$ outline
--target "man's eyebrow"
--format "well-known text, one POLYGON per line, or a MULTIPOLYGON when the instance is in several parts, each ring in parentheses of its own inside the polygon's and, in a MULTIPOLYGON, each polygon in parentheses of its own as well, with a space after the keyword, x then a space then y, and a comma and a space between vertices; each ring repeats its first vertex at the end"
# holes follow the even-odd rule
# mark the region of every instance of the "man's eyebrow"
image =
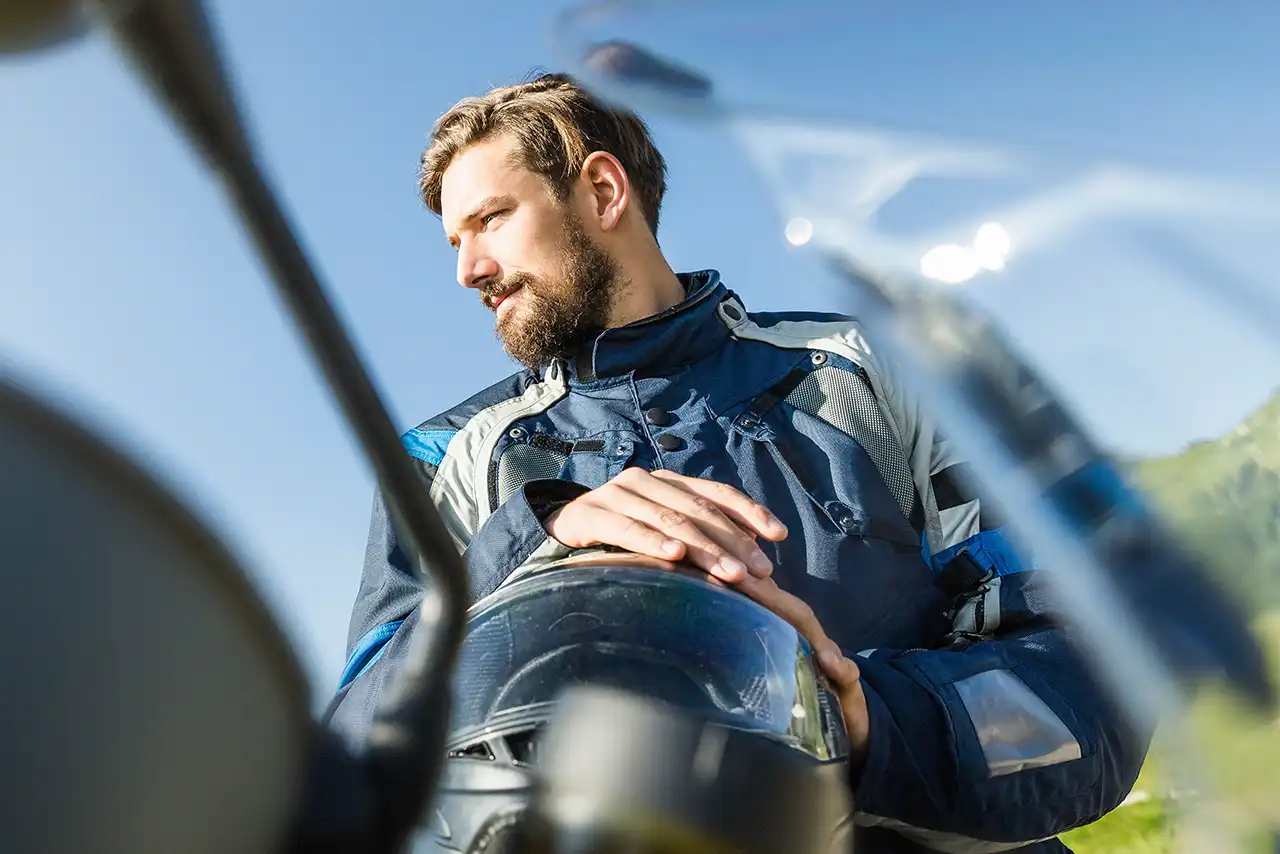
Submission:
MULTIPOLYGON (((463 226, 480 218, 487 210, 497 207, 508 206, 514 203, 514 197, 505 195, 492 195, 485 198, 475 205, 468 214, 461 219, 459 225, 463 226)), ((451 245, 457 244, 456 237, 450 235, 448 239, 451 245)))
POLYGON ((513 198, 508 195, 494 195, 481 200, 463 220, 464 223, 472 221, 481 217, 488 209, 496 207, 508 205, 513 202, 513 198))

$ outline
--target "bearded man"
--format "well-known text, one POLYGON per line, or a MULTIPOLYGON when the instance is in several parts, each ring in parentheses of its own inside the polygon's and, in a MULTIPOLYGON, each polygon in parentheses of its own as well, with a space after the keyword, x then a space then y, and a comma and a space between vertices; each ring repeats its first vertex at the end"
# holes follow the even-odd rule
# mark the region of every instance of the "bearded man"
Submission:
MULTIPOLYGON (((457 279, 493 311, 503 347, 524 369, 427 421, 403 437, 468 565, 474 600, 577 549, 616 548, 693 566, 791 620, 811 640, 838 695, 851 741, 851 784, 861 851, 1065 851, 1055 835, 1101 817, 1125 798, 1144 759, 1148 739, 1126 727, 1047 613, 1039 574, 1009 547, 989 506, 967 491, 962 460, 921 412, 892 369, 869 348, 855 319, 826 313, 752 314, 713 270, 677 274, 664 259, 657 238, 666 166, 641 118, 598 101, 569 77, 552 74, 461 101, 437 122, 422 161, 420 191, 457 253, 457 279)), ((358 750, 379 698, 419 632, 420 585, 379 500, 350 631, 350 659, 333 705, 332 723, 358 750)))

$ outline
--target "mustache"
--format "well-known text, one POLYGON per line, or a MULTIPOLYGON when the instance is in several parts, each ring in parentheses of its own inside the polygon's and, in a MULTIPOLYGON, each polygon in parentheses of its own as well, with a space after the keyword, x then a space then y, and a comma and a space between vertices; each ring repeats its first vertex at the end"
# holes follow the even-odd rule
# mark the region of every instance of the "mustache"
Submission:
POLYGON ((492 310, 495 308, 495 302, 511 294, 523 287, 529 287, 535 283, 535 277, 525 273, 514 273, 498 280, 487 284, 480 289, 480 298, 485 305, 492 310))

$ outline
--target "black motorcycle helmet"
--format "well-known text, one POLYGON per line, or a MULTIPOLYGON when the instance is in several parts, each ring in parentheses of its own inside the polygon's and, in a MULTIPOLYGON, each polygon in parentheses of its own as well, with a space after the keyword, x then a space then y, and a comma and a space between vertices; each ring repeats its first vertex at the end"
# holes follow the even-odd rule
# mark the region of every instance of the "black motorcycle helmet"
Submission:
POLYGON ((668 562, 632 554, 597 552, 575 555, 509 582, 470 608, 466 636, 455 673, 449 759, 429 825, 420 832, 413 851, 506 852, 537 781, 539 737, 566 689, 584 685, 617 688, 735 730, 750 732, 786 746, 815 766, 838 766, 847 758, 847 739, 837 699, 825 685, 810 645, 791 625, 737 591, 708 582, 700 572, 668 562))

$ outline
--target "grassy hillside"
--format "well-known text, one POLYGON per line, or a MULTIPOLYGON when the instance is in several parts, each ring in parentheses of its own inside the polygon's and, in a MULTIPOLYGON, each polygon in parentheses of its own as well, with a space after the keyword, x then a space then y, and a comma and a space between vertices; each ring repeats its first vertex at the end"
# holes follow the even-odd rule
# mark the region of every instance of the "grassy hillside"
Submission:
MULTIPOLYGON (((1177 455, 1135 462, 1131 467, 1134 477, 1174 528, 1258 617, 1258 634, 1266 641, 1280 679, 1280 397, 1280 392, 1226 437, 1195 444, 1177 455)), ((1136 785, 1134 802, 1118 809, 1099 822, 1065 835, 1062 839, 1078 854, 1164 854, 1175 850, 1171 805, 1163 799, 1157 772, 1148 767, 1136 785)), ((1257 852, 1273 850, 1264 837, 1257 838, 1257 852)))
POLYGON ((1138 462, 1134 467, 1136 479, 1180 534, 1205 557, 1229 586, 1257 612, 1280 607, 1280 393, 1225 437, 1192 445, 1180 454, 1138 462))
MULTIPOLYGON (((1166 798, 1165 788, 1155 765, 1160 751, 1157 747, 1152 753, 1153 759, 1143 771, 1133 789, 1130 803, 1122 806, 1099 821, 1063 835, 1062 840, 1076 854, 1179 854, 1174 805, 1166 798)), ((1280 681, 1280 610, 1257 619, 1256 631, 1270 653, 1273 674, 1280 681)), ((1272 854, 1276 850, 1264 829, 1250 826, 1245 854, 1272 854)), ((1273 746, 1268 755, 1274 753, 1274 739, 1266 738, 1273 746)))

